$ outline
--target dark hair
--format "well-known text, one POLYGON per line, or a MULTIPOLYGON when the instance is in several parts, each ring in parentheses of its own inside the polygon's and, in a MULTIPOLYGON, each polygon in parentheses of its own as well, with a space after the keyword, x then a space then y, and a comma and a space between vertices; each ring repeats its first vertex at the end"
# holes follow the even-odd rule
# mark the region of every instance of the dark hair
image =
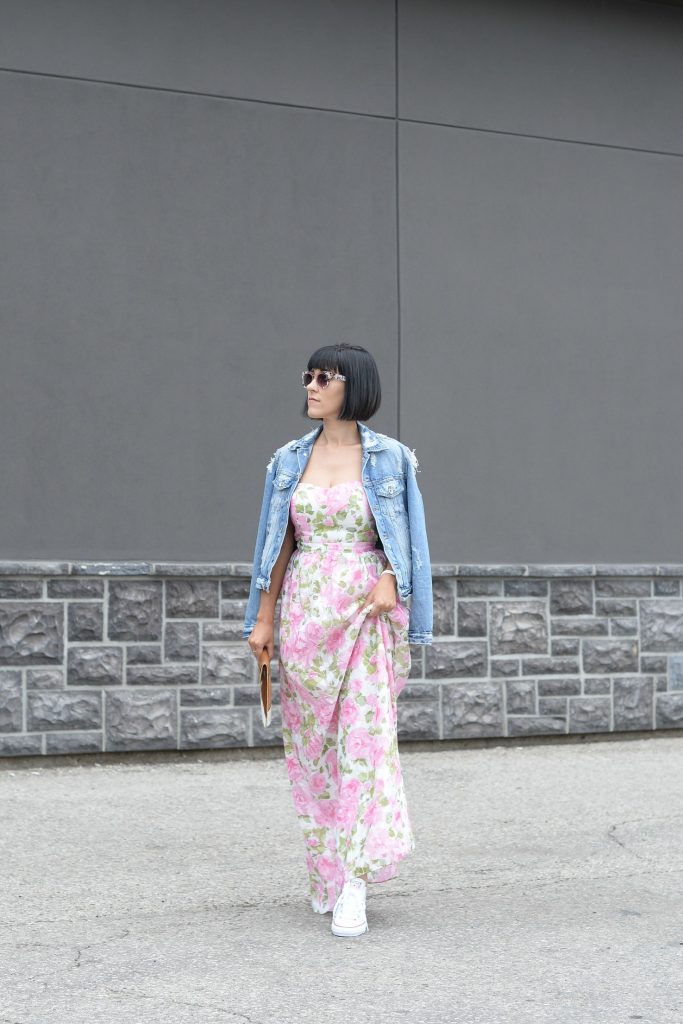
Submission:
MULTIPOLYGON (((318 369, 341 373, 345 376, 345 398, 338 418, 342 420, 368 420, 377 412, 381 403, 381 386, 378 368, 373 356, 362 346, 344 342, 333 345, 326 345, 319 348, 309 358, 306 369, 311 370, 318 369)), ((308 403, 305 401, 302 413, 309 420, 308 403)))

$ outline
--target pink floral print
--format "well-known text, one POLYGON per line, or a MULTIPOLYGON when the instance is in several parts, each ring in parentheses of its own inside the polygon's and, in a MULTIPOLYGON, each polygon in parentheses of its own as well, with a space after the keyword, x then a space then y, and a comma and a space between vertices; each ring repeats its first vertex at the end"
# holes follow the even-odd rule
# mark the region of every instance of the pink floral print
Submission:
POLYGON ((409 614, 400 597, 394 610, 377 616, 360 607, 360 600, 370 592, 388 562, 378 543, 376 525, 361 480, 325 487, 300 482, 292 496, 289 508, 297 544, 286 569, 281 592, 279 644, 280 692, 285 760, 295 809, 303 831, 312 908, 319 913, 331 911, 347 877, 367 874, 369 883, 385 881, 396 876, 398 862, 416 847, 407 808, 397 742, 397 699, 408 678, 412 659, 407 636, 409 614))

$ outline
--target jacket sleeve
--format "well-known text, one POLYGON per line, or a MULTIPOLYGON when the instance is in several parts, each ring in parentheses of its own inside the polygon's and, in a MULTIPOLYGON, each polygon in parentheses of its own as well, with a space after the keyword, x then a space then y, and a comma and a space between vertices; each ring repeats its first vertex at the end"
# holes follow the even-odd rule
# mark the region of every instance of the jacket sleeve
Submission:
POLYGON ((256 585, 256 580, 260 573, 261 560, 266 536, 267 522, 273 486, 273 482, 277 467, 279 449, 274 454, 267 466, 262 500, 257 530, 249 595, 244 620, 242 632, 242 639, 248 638, 254 626, 260 605, 260 592, 256 585))
POLYGON ((417 458, 412 450, 403 445, 410 536, 411 552, 412 595, 409 628, 409 642, 420 644, 433 644, 433 596, 431 562, 427 534, 423 500, 416 478, 417 458))

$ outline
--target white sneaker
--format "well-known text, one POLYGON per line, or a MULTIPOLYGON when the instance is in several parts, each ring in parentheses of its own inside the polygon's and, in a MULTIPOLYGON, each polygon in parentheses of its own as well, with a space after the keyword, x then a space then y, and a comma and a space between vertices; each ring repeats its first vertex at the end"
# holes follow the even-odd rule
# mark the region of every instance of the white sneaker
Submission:
POLYGON ((346 881, 334 907, 331 929, 333 934, 340 936, 358 936, 369 930, 366 915, 366 881, 358 876, 346 881))

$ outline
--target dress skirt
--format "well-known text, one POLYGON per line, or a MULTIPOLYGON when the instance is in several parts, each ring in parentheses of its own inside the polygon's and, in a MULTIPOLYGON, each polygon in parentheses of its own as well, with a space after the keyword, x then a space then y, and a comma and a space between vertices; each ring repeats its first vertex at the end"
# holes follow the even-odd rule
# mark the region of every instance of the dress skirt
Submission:
POLYGON ((385 881, 396 875, 398 862, 416 847, 407 807, 397 743, 397 699, 410 673, 411 656, 408 638, 409 613, 399 598, 393 611, 375 616, 359 606, 388 564, 385 553, 377 545, 379 537, 362 481, 347 481, 331 487, 300 483, 291 497, 290 510, 297 545, 286 568, 281 591, 279 648, 280 692, 284 754, 295 810, 303 832, 312 908, 321 914, 332 910, 345 881, 355 875, 367 875, 369 883, 385 881))

